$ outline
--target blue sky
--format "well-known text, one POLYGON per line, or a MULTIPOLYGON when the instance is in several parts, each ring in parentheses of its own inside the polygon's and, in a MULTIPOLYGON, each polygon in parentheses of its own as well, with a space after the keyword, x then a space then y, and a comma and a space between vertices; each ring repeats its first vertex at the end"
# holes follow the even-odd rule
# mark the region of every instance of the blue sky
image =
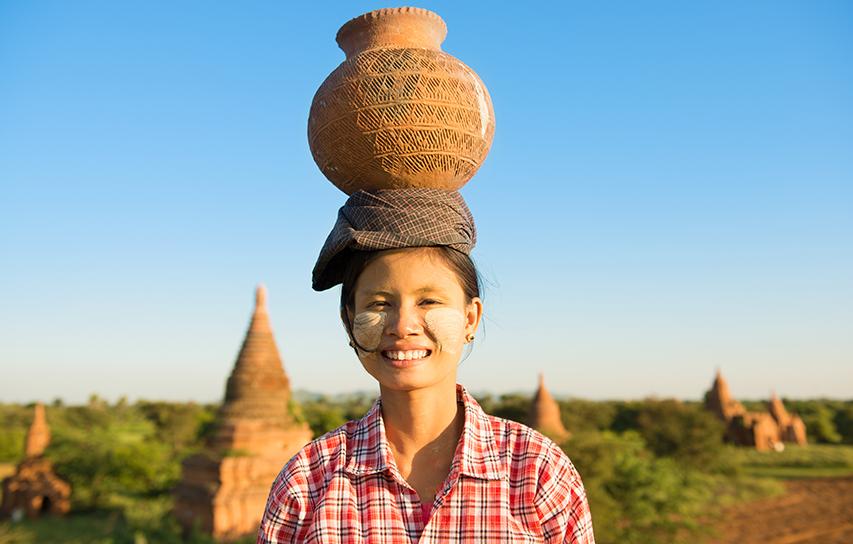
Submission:
MULTIPOLYGON (((541 370, 554 394, 594 398, 636 398, 650 395, 700 398, 720 366, 737 396, 852 397, 853 367, 853 10, 848 2, 731 2, 555 3, 420 2, 445 18, 449 32, 443 48, 476 70, 491 92, 497 123, 493 149, 480 171, 462 191, 478 223, 478 245, 473 255, 486 280, 485 321, 473 351, 460 367, 460 381, 475 391, 531 391, 541 370)), ((105 397, 219 400, 247 325, 256 283, 266 283, 277 340, 294 387, 327 393, 375 388, 349 349, 337 315, 338 288, 318 294, 310 289, 310 270, 345 196, 324 179, 313 162, 306 141, 306 119, 314 90, 344 58, 333 37, 348 18, 387 5, 364 2, 0 2, 0 401, 85 400, 93 391, 105 397)))

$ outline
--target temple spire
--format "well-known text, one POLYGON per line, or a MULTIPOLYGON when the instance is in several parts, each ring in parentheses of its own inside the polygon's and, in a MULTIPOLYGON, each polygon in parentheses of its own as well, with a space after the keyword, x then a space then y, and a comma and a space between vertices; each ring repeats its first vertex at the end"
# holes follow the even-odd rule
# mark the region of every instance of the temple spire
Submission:
POLYGON ((718 367, 715 374, 715 378, 711 389, 705 393, 705 407, 714 413, 723 421, 728 421, 737 415, 745 413, 744 407, 736 400, 732 396, 727 383, 718 367))
POLYGON ((34 410, 34 418, 28 431, 26 439, 25 453, 26 457, 36 457, 43 454, 50 441, 50 430, 46 420, 45 411, 45 406, 41 403, 36 403, 34 410))
POLYGON ((252 315, 249 328, 246 339, 248 340, 249 335, 268 335, 272 336, 272 332, 267 307, 267 292, 264 284, 258 284, 255 291, 255 306, 252 315))
POLYGON ((545 386, 544 375, 540 372, 538 378, 538 387, 531 404, 528 420, 528 425, 533 428, 559 441, 567 439, 570 435, 562 423, 559 406, 545 386))
POLYGON ((769 411, 778 424, 784 427, 791 425, 791 416, 787 411, 783 403, 774 390, 773 389, 768 406, 769 411))
POLYGON ((267 295, 265 286, 263 284, 259 284, 256 288, 255 297, 255 311, 256 313, 261 311, 266 312, 266 299, 267 295))

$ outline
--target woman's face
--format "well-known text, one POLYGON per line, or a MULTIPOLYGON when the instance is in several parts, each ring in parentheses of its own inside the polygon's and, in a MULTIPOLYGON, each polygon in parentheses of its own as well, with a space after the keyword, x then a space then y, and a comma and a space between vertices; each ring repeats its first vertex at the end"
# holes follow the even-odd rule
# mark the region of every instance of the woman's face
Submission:
POLYGON ((410 391, 448 382, 454 386, 456 379, 456 369, 467 335, 474 334, 482 313, 482 303, 478 297, 466 304, 464 292, 456 275, 431 248, 408 248, 385 252, 367 265, 356 282, 354 297, 355 315, 349 314, 355 339, 366 351, 358 349, 358 356, 365 369, 385 388, 410 391))

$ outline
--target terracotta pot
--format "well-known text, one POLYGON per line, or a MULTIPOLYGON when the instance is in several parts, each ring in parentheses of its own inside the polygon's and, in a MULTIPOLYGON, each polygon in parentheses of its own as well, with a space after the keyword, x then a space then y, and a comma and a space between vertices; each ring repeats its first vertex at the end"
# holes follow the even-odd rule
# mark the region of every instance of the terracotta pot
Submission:
POLYGON ((488 91, 476 73, 456 58, 441 51, 440 46, 446 35, 446 26, 438 15, 425 9, 405 7, 375 10, 352 19, 340 28, 336 38, 347 59, 327 77, 314 96, 308 122, 308 140, 314 159, 326 177, 347 194, 360 189, 427 187, 451 190, 459 189, 474 175, 488 153, 494 134, 494 114, 488 91))

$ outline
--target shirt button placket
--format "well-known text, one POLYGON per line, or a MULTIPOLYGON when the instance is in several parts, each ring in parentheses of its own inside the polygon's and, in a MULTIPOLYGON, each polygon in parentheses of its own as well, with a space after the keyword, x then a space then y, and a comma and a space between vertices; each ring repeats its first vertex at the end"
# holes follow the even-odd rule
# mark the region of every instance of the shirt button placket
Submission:
MULTIPOLYGON (((423 531, 423 525, 419 509, 419 498, 416 491, 412 488, 402 478, 398 478, 398 488, 399 492, 398 499, 401 505, 401 510, 404 516, 403 523, 411 540, 412 534, 408 529, 414 527, 416 530, 415 537, 423 531)), ((416 539, 411 542, 419 542, 416 539)))

